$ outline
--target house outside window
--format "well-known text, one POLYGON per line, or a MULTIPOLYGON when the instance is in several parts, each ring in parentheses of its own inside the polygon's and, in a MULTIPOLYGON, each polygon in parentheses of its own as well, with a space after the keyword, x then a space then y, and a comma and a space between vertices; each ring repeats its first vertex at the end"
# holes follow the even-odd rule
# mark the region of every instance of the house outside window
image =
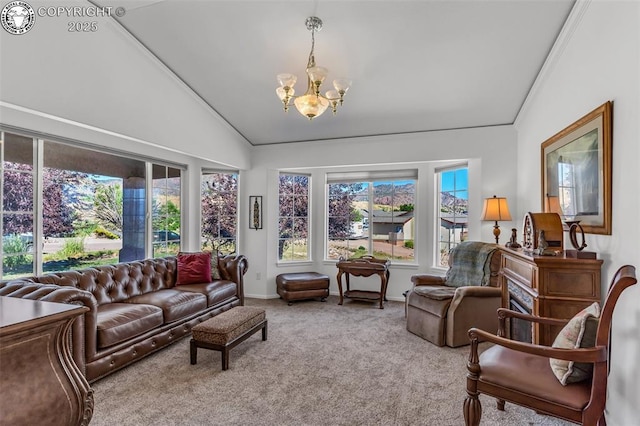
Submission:
POLYGON ((458 244, 466 239, 468 230, 468 167, 465 165, 436 171, 438 188, 436 192, 437 218, 437 251, 436 266, 448 268, 448 255, 450 250, 458 244))
POLYGON ((202 219, 201 232, 202 247, 206 250, 214 250, 221 254, 231 254, 237 252, 238 223, 238 173, 225 171, 203 171, 201 183, 201 215, 202 219))
POLYGON ((414 213, 417 170, 394 171, 341 173, 331 173, 327 175, 327 259, 336 260, 340 258, 356 258, 368 255, 403 263, 415 263, 415 242, 416 217, 414 213))
POLYGON ((307 175, 286 173, 279 173, 279 203, 278 226, 278 261, 287 262, 306 261, 310 260, 310 224, 309 211, 311 178, 307 175))

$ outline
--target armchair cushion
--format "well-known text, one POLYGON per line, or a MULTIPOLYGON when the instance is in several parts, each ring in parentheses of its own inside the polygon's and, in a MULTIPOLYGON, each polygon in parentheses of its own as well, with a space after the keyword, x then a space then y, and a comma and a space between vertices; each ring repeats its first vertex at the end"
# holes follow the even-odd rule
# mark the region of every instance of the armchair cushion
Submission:
MULTIPOLYGON (((560 332, 553 343, 552 347, 557 348, 570 349, 594 347, 598 323, 598 319, 600 315, 600 308, 598 303, 594 302, 593 304, 584 309, 574 316, 560 332)), ((587 379, 592 376, 593 368, 593 364, 589 363, 576 363, 573 361, 554 359, 552 357, 549 361, 552 371, 562 385, 579 382, 587 379)))
POLYGON ((438 286, 416 286, 413 291, 417 294, 421 296, 436 300, 445 300, 453 298, 456 289, 454 287, 438 286))
POLYGON ((447 272, 445 285, 453 287, 459 287, 472 285, 477 286, 484 286, 489 284, 491 272, 491 256, 498 248, 497 244, 492 244, 474 241, 467 241, 459 244, 453 249, 450 255, 450 267, 447 272))

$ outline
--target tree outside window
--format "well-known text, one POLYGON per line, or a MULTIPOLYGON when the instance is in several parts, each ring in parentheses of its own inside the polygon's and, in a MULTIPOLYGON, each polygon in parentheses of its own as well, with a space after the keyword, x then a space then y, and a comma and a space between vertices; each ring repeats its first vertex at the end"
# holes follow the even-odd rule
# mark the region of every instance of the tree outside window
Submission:
POLYGON ((213 250, 223 254, 229 254, 237 252, 238 195, 238 174, 234 172, 202 172, 202 179, 201 196, 202 202, 201 207, 202 221, 201 234, 203 249, 213 250))
POLYGON ((278 241, 278 261, 301 261, 310 259, 309 244, 309 203, 310 177, 306 175, 279 173, 279 204, 278 227, 279 236, 278 241))

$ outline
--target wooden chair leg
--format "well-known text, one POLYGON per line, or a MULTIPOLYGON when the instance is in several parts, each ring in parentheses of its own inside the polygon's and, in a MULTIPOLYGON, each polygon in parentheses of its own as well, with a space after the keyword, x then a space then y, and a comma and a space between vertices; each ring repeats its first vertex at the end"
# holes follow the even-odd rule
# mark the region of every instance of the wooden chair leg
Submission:
POLYGON ((467 377, 467 396, 464 401, 463 410, 465 422, 465 426, 479 426, 482 414, 482 408, 481 403, 478 397, 479 393, 477 391, 477 382, 479 377, 480 369, 478 361, 478 354, 477 349, 478 341, 477 338, 471 341, 471 345, 469 361, 467 365, 468 370, 467 377))
POLYGON ((498 410, 503 411, 504 411, 505 407, 505 400, 500 399, 496 399, 497 407, 498 410))
POLYGON ((469 394, 465 399, 464 404, 464 417, 466 426, 479 426, 482 413, 482 409, 480 401, 477 395, 473 395, 469 394))

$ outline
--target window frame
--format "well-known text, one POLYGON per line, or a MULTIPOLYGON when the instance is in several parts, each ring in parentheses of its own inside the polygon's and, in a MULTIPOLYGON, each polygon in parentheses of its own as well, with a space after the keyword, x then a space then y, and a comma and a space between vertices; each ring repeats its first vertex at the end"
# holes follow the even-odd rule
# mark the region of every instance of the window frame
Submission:
MULTIPOLYGON (((434 182, 435 189, 434 194, 434 208, 435 212, 434 219, 434 236, 432 241, 434 249, 433 267, 437 269, 447 269, 448 265, 444 265, 442 261, 446 254, 441 252, 441 244, 444 242, 441 240, 442 224, 442 215, 442 174, 448 172, 455 172, 459 170, 466 170, 466 188, 457 189, 454 173, 454 179, 453 190, 448 192, 467 192, 467 210, 469 199, 469 165, 467 162, 448 165, 450 166, 438 168, 434 170, 435 177, 434 182)), ((454 241, 447 241, 448 245, 447 256, 449 251, 465 239, 461 238, 465 231, 464 224, 460 233, 460 241, 455 241, 455 229, 456 213, 454 208, 454 213, 453 217, 454 223, 454 241)), ((468 209, 467 216, 466 233, 469 229, 468 216, 468 209)))
MULTIPOLYGON (((331 196, 330 185, 356 183, 366 184, 367 201, 368 211, 366 236, 367 240, 367 255, 375 255, 373 233, 374 228, 373 223, 374 200, 376 193, 375 185, 379 183, 395 185, 396 182, 410 181, 413 186, 412 234, 409 239, 413 241, 413 253, 412 260, 406 259, 394 259, 393 246, 389 255, 390 262, 395 265, 417 266, 418 262, 416 253, 418 244, 417 231, 419 227, 418 210, 418 190, 419 176, 417 168, 400 170, 378 170, 334 173, 330 172, 326 174, 325 193, 325 209, 324 258, 324 262, 336 262, 339 260, 329 257, 330 241, 330 213, 329 209, 331 196)), ((394 190, 392 194, 391 206, 397 205, 394 199, 396 191, 394 190)))
MULTIPOLYGON (((238 170, 216 169, 202 168, 200 174, 200 195, 201 199, 200 206, 200 220, 199 224, 200 228, 199 237, 199 241, 200 247, 204 247, 205 249, 209 249, 209 247, 205 247, 206 241, 203 234, 204 234, 203 227, 204 217, 202 205, 202 194, 205 175, 220 174, 235 175, 235 195, 236 211, 234 220, 235 230, 235 234, 233 237, 233 244, 234 250, 228 254, 239 253, 240 233, 241 233, 240 222, 240 173, 238 170)), ((230 241, 231 241, 231 238, 223 238, 230 241)), ((212 246, 211 249, 218 250, 212 246)))
MULTIPOLYGON (((295 265, 309 263, 313 261, 312 248, 312 175, 307 173, 303 173, 286 171, 280 170, 277 175, 277 194, 278 200, 276 230, 276 263, 279 265, 295 265), (296 218, 303 218, 303 216, 297 216, 294 214, 290 216, 281 216, 281 197, 289 194, 281 194, 281 176, 302 177, 307 178, 307 191, 306 196, 307 200, 306 211, 307 212, 306 219, 307 226, 306 233, 306 239, 307 255, 306 259, 283 259, 281 255, 281 241, 286 240, 280 237, 281 229, 281 218, 290 218, 292 221, 292 227, 295 227, 294 223, 296 218)), ((294 198, 298 194, 292 194, 294 198)), ((292 208, 292 212, 295 212, 295 208, 292 208)), ((290 240, 296 239, 293 236, 290 240)))

